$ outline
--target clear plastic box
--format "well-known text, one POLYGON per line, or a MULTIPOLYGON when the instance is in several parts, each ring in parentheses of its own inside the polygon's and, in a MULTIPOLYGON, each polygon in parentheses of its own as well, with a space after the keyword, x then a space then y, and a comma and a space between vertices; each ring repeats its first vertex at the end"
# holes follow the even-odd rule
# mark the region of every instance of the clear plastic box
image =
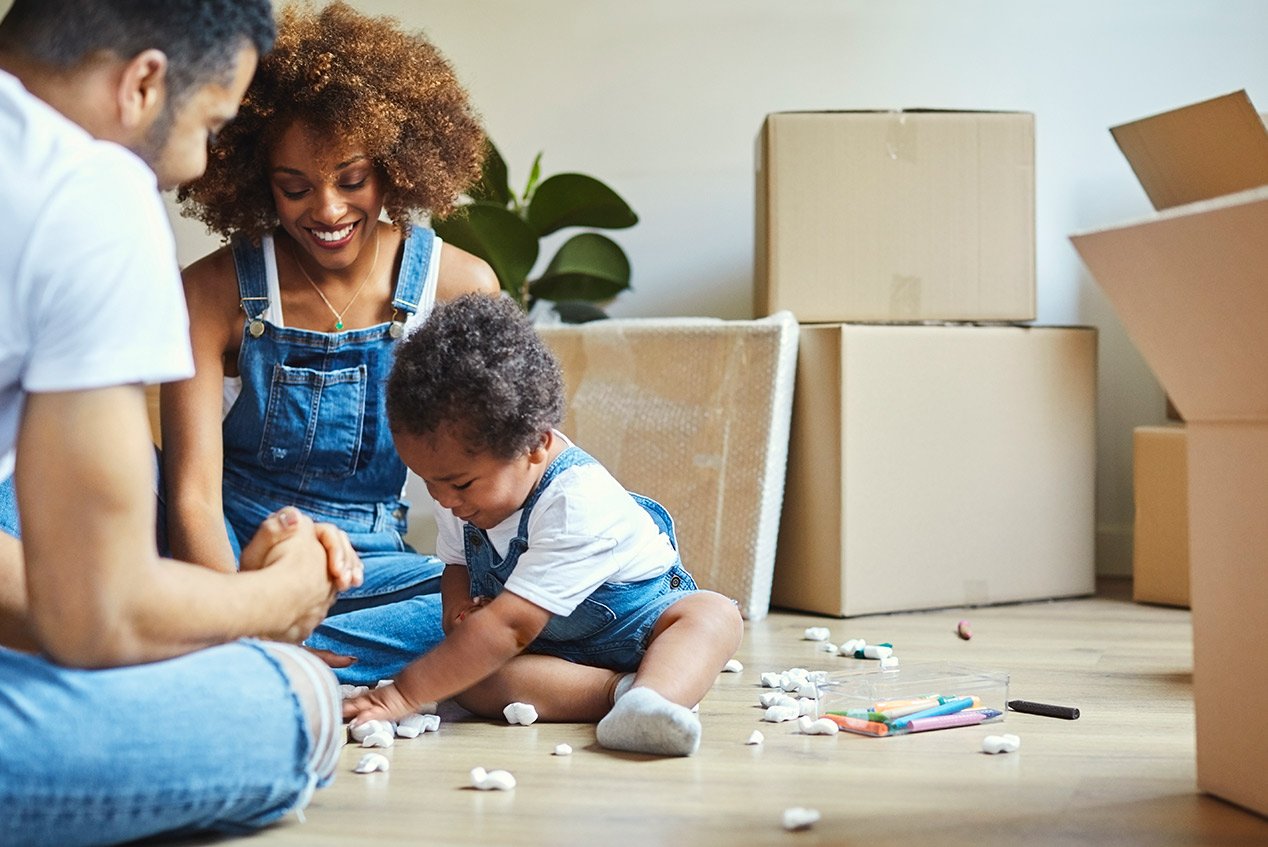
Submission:
POLYGON ((891 670, 861 670, 830 673, 817 687, 817 717, 830 717, 845 731, 880 737, 1002 721, 1005 713, 1008 694, 1008 676, 1006 672, 979 669, 947 662, 906 664, 891 670))

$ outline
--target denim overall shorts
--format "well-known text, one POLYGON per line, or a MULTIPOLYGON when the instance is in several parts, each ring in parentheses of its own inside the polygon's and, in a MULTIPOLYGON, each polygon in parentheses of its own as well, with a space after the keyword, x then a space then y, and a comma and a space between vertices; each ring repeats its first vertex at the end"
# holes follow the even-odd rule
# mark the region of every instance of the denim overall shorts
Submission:
MULTIPOLYGON (((656 623, 664 609, 698 589, 691 575, 683 568, 680 559, 662 575, 636 582, 606 583, 598 587, 567 616, 553 615, 539 636, 526 648, 526 652, 556 656, 576 663, 630 672, 638 667, 656 623)), ((523 508, 516 537, 509 542, 507 555, 500 559, 486 532, 470 524, 464 524, 464 551, 469 571, 471 596, 491 598, 501 593, 520 556, 528 549, 528 526, 530 515, 541 494, 561 472, 574 467, 598 462, 579 448, 571 445, 552 462, 523 508)), ((677 544, 671 517, 658 502, 630 491, 631 498, 649 514, 677 551, 677 544)))
POLYGON ((415 226, 404 242, 404 252, 392 302, 394 320, 366 328, 329 333, 275 326, 260 317, 269 304, 263 250, 240 240, 232 248, 245 318, 238 362, 242 391, 223 421, 223 503, 232 541, 239 552, 267 516, 285 505, 295 505, 315 520, 332 523, 345 531, 365 564, 365 584, 340 595, 332 614, 437 591, 443 564, 435 557, 418 554, 403 541, 409 504, 402 497, 407 469, 397 454, 388 424, 384 389, 406 317, 416 312, 436 240, 433 231, 415 226))

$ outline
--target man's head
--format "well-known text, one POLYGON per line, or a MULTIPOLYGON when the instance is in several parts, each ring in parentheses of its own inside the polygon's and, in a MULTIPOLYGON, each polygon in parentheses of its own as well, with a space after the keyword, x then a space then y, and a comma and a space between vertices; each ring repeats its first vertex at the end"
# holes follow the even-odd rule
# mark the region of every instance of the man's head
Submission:
POLYGON ((205 167, 207 137, 233 117, 259 56, 271 48, 275 32, 270 0, 16 0, 0 24, 0 55, 27 87, 97 136, 125 144, 149 163, 165 188, 197 177, 205 167))

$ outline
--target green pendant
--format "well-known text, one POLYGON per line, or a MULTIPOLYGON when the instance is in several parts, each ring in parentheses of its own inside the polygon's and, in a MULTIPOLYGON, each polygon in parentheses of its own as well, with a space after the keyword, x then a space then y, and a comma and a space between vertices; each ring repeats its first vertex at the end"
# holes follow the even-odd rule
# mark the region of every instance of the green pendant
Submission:
POLYGON ((339 331, 343 330, 344 324, 342 320, 338 320, 335 325, 335 330, 339 331))

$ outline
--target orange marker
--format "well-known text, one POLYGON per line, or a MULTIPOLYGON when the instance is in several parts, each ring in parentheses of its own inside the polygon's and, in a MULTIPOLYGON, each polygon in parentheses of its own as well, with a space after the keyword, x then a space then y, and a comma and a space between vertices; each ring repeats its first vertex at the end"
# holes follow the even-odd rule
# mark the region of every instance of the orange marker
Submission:
POLYGON ((889 734, 889 727, 883 723, 833 714, 823 715, 837 724, 843 729, 875 736, 884 736, 889 734))

